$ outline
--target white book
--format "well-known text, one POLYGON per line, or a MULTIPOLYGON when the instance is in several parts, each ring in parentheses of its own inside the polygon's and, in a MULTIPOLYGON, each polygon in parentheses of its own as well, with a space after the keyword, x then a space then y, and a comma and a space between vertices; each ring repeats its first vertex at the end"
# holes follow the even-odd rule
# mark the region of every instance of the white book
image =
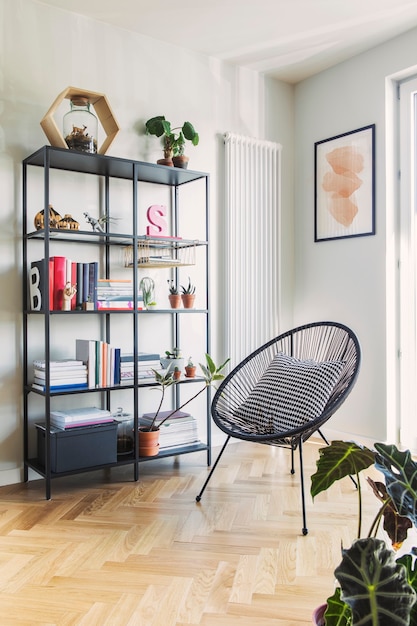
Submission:
MULTIPOLYGON (((59 380, 76 378, 82 376, 86 377, 87 373, 87 369, 86 366, 81 368, 67 369, 65 368, 57 370, 50 371, 50 380, 59 380)), ((36 369, 35 367, 34 372, 34 376, 38 378, 45 379, 46 377, 46 370, 36 369)))
MULTIPOLYGON (((83 360, 66 359, 61 360, 51 360, 49 363, 51 369, 66 368, 70 368, 83 366, 83 360)), ((38 359, 33 361, 34 368, 42 369, 46 369, 47 364, 45 360, 38 359)))
POLYGON ((110 417, 113 415, 110 410, 101 409, 97 407, 80 407, 78 408, 61 410, 59 411, 51 411, 50 417, 56 419, 60 421, 64 421, 69 423, 83 420, 93 418, 101 418, 110 417))

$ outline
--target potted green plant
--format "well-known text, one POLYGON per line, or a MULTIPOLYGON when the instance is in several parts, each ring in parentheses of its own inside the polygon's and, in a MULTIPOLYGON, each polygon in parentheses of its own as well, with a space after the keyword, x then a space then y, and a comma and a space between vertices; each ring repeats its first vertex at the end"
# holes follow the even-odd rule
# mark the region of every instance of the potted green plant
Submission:
POLYGON ((168 279, 167 282, 168 282, 169 294, 168 296, 171 308, 176 309, 180 307, 181 301, 181 296, 178 289, 173 280, 168 279))
POLYGON ((166 350, 165 352, 165 356, 160 358, 161 365, 163 369, 167 369, 173 371, 176 366, 182 371, 184 364, 184 359, 182 356, 181 349, 177 347, 173 347, 172 351, 166 350))
POLYGON ((230 359, 227 359, 221 366, 216 366, 210 355, 205 354, 206 364, 199 364, 202 371, 203 385, 195 394, 179 406, 166 415, 162 420, 158 421, 158 417, 164 401, 166 389, 177 382, 174 378, 174 371, 169 369, 163 373, 153 370, 155 375, 155 380, 158 385, 157 389, 161 390, 161 398, 157 409, 150 424, 140 426, 139 431, 139 453, 142 457, 143 455, 152 456, 149 454, 150 446, 147 442, 149 437, 156 437, 152 455, 158 454, 159 448, 159 431, 161 426, 175 413, 181 410, 200 395, 210 386, 224 378, 222 371, 230 359))
POLYGON ((190 276, 188 279, 188 285, 186 286, 181 285, 181 297, 184 308, 188 309, 193 308, 195 299, 195 292, 196 288, 191 282, 190 276))
POLYGON ((196 374, 196 367, 192 361, 191 356, 190 356, 188 360, 187 364, 185 367, 185 376, 188 378, 194 378, 196 374))
POLYGON ((417 526, 417 465, 412 459, 409 451, 400 452, 395 445, 375 443, 375 451, 352 442, 334 441, 328 446, 320 449, 316 472, 311 479, 311 494, 313 498, 330 487, 334 482, 347 476, 356 477, 358 492, 358 524, 357 537, 349 548, 342 548, 342 560, 335 570, 335 575, 339 584, 334 593, 327 601, 315 623, 328 626, 354 626, 358 625, 381 626, 417 626, 417 608, 416 602, 417 580, 417 569, 414 562, 415 548, 400 556, 395 555, 406 538, 409 529, 417 526), (368 476, 367 481, 380 503, 378 511, 366 537, 362 537, 362 497, 360 473, 372 465, 384 475, 385 482, 375 482, 368 476), (382 520, 385 538, 377 538, 377 534, 382 520))
MULTIPOLYGON (((195 147, 199 142, 199 136, 190 122, 186 122, 181 126, 173 128, 170 122, 163 116, 156 116, 146 121, 145 125, 146 133, 152 135, 163 138, 163 144, 164 158, 157 161, 158 164, 173 166, 173 157, 184 157, 184 149, 186 140, 190 141, 195 147)), ((177 160, 176 167, 187 167, 188 163, 188 158, 184 158, 177 160)))

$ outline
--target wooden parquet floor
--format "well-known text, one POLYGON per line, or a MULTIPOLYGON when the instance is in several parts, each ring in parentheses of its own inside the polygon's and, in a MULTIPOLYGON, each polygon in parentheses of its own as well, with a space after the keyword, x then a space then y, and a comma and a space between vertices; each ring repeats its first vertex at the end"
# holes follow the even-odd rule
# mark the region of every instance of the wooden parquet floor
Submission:
POLYGON ((319 444, 309 442, 305 447, 305 463, 309 535, 301 535, 302 528, 298 466, 294 477, 289 470, 289 451, 271 447, 242 442, 229 445, 200 503, 194 501, 208 473, 205 452, 141 463, 139 482, 133 482, 133 467, 122 467, 57 479, 52 482, 52 500, 45 501, 44 480, 0 488, 0 622, 1 626, 296 626, 310 626, 312 610, 333 592, 334 580, 333 571, 340 559, 341 540, 347 545, 355 535, 357 494, 349 478, 332 487, 331 497, 322 493, 313 504, 309 494, 310 474, 314 472, 319 444))

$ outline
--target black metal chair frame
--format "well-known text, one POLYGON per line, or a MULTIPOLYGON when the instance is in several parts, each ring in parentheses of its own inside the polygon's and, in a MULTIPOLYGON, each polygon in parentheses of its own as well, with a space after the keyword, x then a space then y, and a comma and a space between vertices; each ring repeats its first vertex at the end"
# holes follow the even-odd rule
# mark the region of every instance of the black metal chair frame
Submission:
POLYGON ((303 536, 308 533, 306 518, 305 495, 303 465, 303 444, 316 432, 328 443, 320 429, 338 409, 346 399, 354 386, 359 372, 361 357, 360 345, 355 333, 342 323, 325 321, 306 324, 285 332, 254 351, 232 370, 222 382, 215 394, 211 406, 212 421, 228 436, 225 441, 196 500, 200 502, 204 492, 231 438, 291 449, 291 473, 295 474, 294 455, 297 447, 299 451, 301 492, 303 525, 302 530, 303 536), (247 398, 278 352, 301 359, 311 359, 317 361, 337 360, 344 362, 343 370, 321 415, 300 427, 291 430, 266 434, 247 432, 234 420, 233 413, 247 398))

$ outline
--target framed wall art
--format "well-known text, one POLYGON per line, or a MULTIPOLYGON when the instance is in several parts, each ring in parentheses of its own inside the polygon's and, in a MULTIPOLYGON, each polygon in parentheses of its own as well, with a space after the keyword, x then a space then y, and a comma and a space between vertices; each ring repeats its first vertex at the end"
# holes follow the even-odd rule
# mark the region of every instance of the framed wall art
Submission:
POLYGON ((375 235, 375 123, 368 126, 327 139, 315 143, 315 242, 343 238, 375 235))

